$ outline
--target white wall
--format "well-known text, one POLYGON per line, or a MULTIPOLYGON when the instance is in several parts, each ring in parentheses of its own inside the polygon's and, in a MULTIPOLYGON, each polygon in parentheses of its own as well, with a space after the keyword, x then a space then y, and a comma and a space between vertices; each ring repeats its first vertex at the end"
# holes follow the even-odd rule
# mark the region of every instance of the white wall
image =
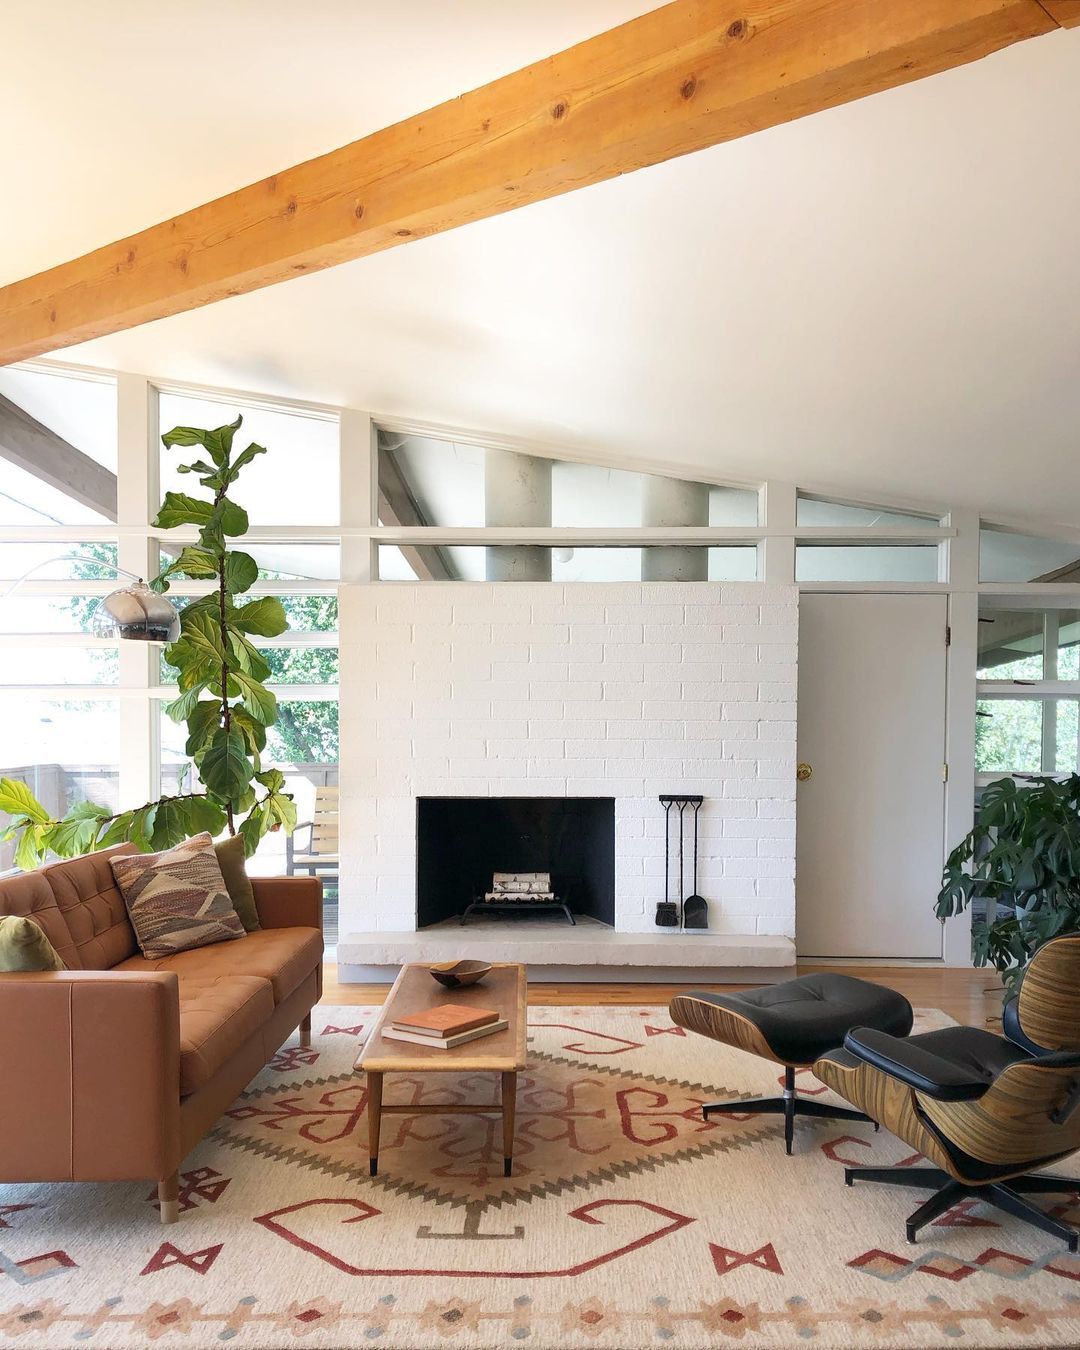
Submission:
POLYGON ((415 925, 416 796, 599 795, 616 797, 616 926, 623 931, 649 931, 663 887, 663 812, 659 792, 702 792, 700 892, 710 901, 711 927, 720 933, 794 936, 797 589, 791 585, 626 582, 587 584, 387 583, 342 587, 340 619, 342 650, 357 655, 343 665, 341 694, 341 931, 411 930, 415 925))

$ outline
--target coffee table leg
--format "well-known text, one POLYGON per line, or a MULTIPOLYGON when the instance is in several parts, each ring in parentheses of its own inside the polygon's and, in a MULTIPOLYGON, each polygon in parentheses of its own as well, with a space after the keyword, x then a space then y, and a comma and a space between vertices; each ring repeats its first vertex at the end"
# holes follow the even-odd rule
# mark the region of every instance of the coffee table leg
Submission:
POLYGON ((517 1079, 517 1072, 503 1072, 501 1076, 501 1096, 503 1127, 504 1176, 509 1177, 512 1171, 512 1161, 515 1130, 515 1118, 517 1079))
POLYGON ((383 1073, 368 1071, 366 1075, 368 1096, 367 1104, 369 1137, 369 1175, 377 1176, 383 1088, 383 1073))

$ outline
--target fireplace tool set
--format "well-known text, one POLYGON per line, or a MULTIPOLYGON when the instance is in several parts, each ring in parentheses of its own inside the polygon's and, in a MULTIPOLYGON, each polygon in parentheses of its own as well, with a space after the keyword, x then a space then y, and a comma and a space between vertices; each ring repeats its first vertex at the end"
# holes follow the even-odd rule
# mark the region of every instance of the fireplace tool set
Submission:
POLYGON ((659 801, 663 804, 665 813, 665 864, 664 899, 657 903, 655 922, 658 927, 681 930, 703 930, 708 928, 708 903, 697 891, 699 843, 698 816, 703 800, 702 795, 660 794, 659 801), (673 807, 678 809, 678 900, 673 900, 671 894, 671 842, 672 824, 671 815, 673 807), (692 810, 693 856, 693 893, 686 897, 684 887, 687 822, 685 818, 688 809, 692 810))

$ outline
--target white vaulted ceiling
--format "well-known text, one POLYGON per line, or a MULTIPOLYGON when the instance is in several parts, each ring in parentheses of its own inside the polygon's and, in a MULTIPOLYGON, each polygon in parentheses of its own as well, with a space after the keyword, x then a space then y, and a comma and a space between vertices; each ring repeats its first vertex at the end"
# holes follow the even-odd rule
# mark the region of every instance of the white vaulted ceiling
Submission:
MULTIPOLYGON (((598 452, 632 466, 655 462, 743 479, 788 478, 844 494, 974 506, 989 514, 1080 524, 1080 29, 1027 42, 974 65, 454 232, 59 353, 62 359, 335 403, 598 452)), ((0 282, 42 269, 459 93, 652 7, 622 0, 497 4, 490 0, 316 0, 300 8, 289 0, 52 0, 5 0, 0 10, 3 211, 0 215, 0 282)))

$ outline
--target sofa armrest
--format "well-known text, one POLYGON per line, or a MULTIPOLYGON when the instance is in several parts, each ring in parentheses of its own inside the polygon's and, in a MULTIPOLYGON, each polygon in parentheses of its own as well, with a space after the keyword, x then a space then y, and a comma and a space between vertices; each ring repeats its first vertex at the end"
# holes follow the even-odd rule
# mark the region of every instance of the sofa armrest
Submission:
POLYGON ((297 877, 251 878, 256 907, 262 927, 267 929, 303 926, 315 928, 322 932, 323 927, 322 880, 317 877, 297 877))
POLYGON ((843 1047, 857 1059, 906 1084, 923 1095, 942 1101, 959 1101, 974 1100, 986 1094, 994 1075, 942 1057, 918 1044, 918 1038, 898 1038, 876 1029, 861 1027, 848 1032, 843 1047))
POLYGON ((2 1181, 161 1179, 170 1176, 180 1160, 179 985, 174 972, 63 971, 0 975, 0 1175, 2 1181))

